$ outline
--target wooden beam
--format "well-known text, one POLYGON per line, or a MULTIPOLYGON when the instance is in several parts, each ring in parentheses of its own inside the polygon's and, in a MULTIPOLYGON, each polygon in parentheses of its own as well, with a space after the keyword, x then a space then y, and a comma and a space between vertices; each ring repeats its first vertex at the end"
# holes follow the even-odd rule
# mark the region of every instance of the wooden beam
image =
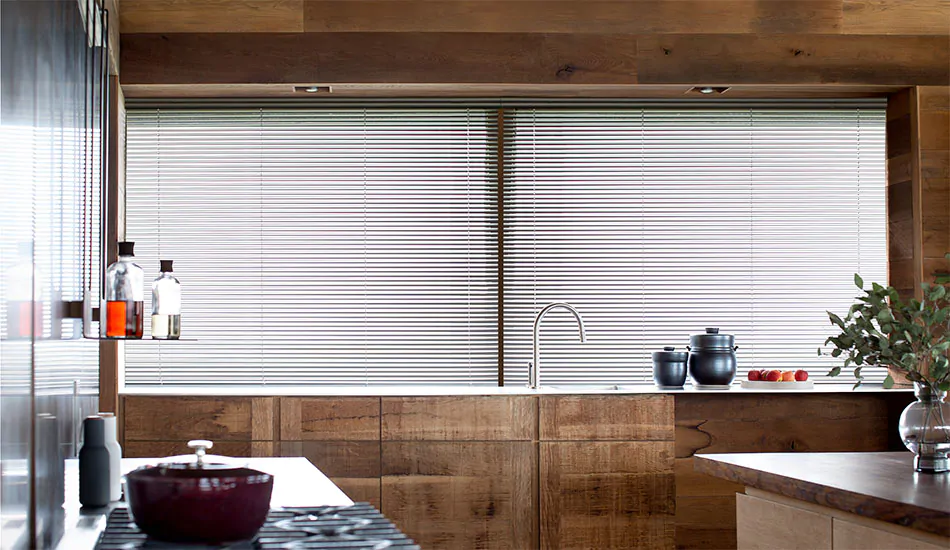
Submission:
POLYGON ((943 37, 800 35, 665 35, 639 36, 619 34, 421 33, 225 33, 183 34, 124 34, 122 38, 123 83, 132 85, 321 83, 326 84, 444 84, 575 85, 764 84, 943 85, 950 80, 950 39, 943 37))
POLYGON ((186 32, 301 32, 303 28, 303 0, 121 0, 121 24, 124 32, 158 32, 163 33, 186 32))
POLYGON ((638 82, 642 84, 702 83, 713 84, 754 84, 777 83, 794 84, 817 83, 903 85, 944 84, 950 80, 950 38, 943 36, 850 36, 828 35, 659 35, 640 37, 638 41, 638 82))
POLYGON ((945 0, 844 0, 843 5, 841 32, 848 34, 893 34, 950 36, 950 3, 945 0))
MULTIPOLYGON (((747 0, 549 0, 545 1, 471 0, 394 1, 388 0, 307 0, 304 5, 304 30, 308 32, 489 32, 512 33, 616 33, 639 34, 694 33, 837 33, 841 26, 842 0, 773 0, 756 2, 747 0)), ((149 32, 136 28, 133 32, 149 32)))
POLYGON ((123 84, 122 89, 128 97, 140 99, 145 98, 307 98, 318 102, 321 98, 409 97, 461 97, 490 98, 509 97, 594 98, 659 98, 682 99, 686 97, 699 98, 714 103, 721 100, 738 99, 807 99, 880 98, 899 91, 902 87, 892 86, 837 85, 740 85, 731 87, 725 95, 710 97, 689 93, 690 85, 619 85, 499 84, 333 84, 331 95, 312 96, 294 91, 294 84, 123 84))
POLYGON ((696 33, 768 33, 950 35, 950 4, 943 0, 552 0, 542 2, 531 0, 122 0, 121 23, 126 32, 138 33, 211 32, 478 32, 680 34, 696 33))

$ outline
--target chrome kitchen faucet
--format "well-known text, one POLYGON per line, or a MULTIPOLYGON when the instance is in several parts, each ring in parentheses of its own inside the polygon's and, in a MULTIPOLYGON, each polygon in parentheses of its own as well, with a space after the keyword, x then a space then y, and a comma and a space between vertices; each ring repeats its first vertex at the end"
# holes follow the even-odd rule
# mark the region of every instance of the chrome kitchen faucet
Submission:
POLYGON ((533 327, 533 348, 532 361, 529 365, 529 387, 536 389, 540 386, 540 326, 543 319, 548 312, 554 309, 560 308, 565 309, 571 313, 575 318, 578 324, 580 340, 582 342, 586 342, 586 332, 583 320, 579 312, 572 305, 562 302, 556 302, 549 304, 540 310, 535 319, 533 327))

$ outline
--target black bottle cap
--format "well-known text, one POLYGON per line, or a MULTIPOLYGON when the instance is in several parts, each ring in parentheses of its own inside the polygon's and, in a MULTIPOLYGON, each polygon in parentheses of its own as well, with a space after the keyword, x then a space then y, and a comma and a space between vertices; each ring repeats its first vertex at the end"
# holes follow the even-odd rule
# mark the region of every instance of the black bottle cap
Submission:
POLYGON ((160 260, 160 272, 173 272, 173 260, 160 260))
POLYGON ((134 247, 134 242, 128 241, 124 241, 122 242, 118 242, 118 254, 121 256, 135 256, 133 251, 134 247))

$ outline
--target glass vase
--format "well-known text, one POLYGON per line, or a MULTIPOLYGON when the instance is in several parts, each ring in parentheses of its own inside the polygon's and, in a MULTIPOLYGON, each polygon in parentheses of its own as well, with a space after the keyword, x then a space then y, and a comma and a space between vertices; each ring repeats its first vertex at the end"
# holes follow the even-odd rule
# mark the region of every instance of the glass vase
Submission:
POLYGON ((916 471, 930 473, 946 473, 950 467, 948 456, 950 449, 950 404, 946 400, 947 392, 937 390, 928 384, 915 382, 915 394, 917 399, 906 407, 900 416, 899 429, 902 440, 907 449, 915 454, 914 466, 916 471))

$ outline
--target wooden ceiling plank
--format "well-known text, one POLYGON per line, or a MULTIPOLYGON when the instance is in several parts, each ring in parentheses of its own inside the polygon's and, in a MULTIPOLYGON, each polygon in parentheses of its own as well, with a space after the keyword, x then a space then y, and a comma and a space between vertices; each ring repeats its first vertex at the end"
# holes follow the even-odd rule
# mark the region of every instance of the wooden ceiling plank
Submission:
POLYGON ((179 33, 175 34, 125 34, 122 38, 123 71, 122 80, 124 84, 213 84, 318 82, 324 84, 347 83, 491 83, 550 84, 565 83, 636 84, 635 39, 629 35, 559 36, 523 34, 451 33, 262 33, 253 35, 228 33, 179 33))
POLYGON ((630 34, 675 33, 836 33, 840 29, 843 0, 773 0, 761 1, 739 0, 549 0, 540 2, 536 0, 305 0, 305 31, 312 32, 490 32, 513 33, 626 33, 630 34))
POLYGON ((847 34, 887 35, 892 34, 950 36, 950 3, 946 0, 844 0, 843 7, 841 32, 847 34))
POLYGON ((702 83, 849 84, 910 85, 942 84, 950 81, 950 40, 937 36, 759 35, 676 35, 639 37, 638 81, 643 84, 702 83))
POLYGON ((132 33, 226 32, 241 33, 272 32, 300 32, 304 31, 303 14, 303 0, 121 0, 120 18, 123 32, 132 33))

